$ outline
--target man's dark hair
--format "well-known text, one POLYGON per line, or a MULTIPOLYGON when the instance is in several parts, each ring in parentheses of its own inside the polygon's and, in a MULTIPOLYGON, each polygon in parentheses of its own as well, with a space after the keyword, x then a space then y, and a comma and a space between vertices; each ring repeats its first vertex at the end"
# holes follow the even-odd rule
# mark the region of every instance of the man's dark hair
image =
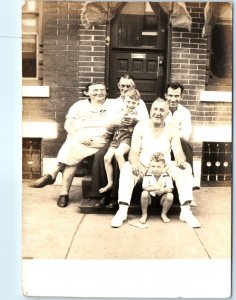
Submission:
POLYGON ((183 93, 184 87, 183 85, 178 82, 171 82, 167 83, 165 90, 166 95, 168 91, 168 88, 171 88, 175 90, 179 88, 181 89, 181 94, 183 93))

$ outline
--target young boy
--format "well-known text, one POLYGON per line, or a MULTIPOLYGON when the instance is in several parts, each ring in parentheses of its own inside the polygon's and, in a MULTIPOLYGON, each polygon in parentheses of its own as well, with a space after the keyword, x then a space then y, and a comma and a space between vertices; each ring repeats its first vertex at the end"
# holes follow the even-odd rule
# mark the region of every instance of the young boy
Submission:
POLYGON ((124 102, 124 106, 121 113, 124 117, 124 120, 131 118, 134 119, 131 126, 126 126, 124 121, 119 127, 114 127, 112 124, 107 127, 107 130, 110 135, 113 135, 113 139, 107 152, 104 157, 105 168, 107 176, 107 181, 108 181, 107 185, 99 190, 100 193, 103 193, 107 191, 112 188, 113 182, 113 173, 112 160, 115 155, 120 170, 125 161, 124 155, 129 152, 130 149, 131 139, 134 127, 139 120, 139 116, 136 109, 139 103, 140 97, 140 93, 135 89, 130 89, 125 93, 124 102))
POLYGON ((165 167, 165 158, 163 154, 159 152, 157 152, 152 155, 150 162, 149 168, 146 174, 143 179, 143 191, 141 195, 141 203, 142 215, 140 219, 140 223, 146 223, 147 217, 147 208, 151 203, 151 199, 155 197, 160 199, 160 203, 162 207, 161 217, 164 223, 170 222, 170 220, 167 216, 167 212, 168 212, 173 202, 173 193, 172 195, 173 187, 173 183, 171 177, 164 171, 165 167))

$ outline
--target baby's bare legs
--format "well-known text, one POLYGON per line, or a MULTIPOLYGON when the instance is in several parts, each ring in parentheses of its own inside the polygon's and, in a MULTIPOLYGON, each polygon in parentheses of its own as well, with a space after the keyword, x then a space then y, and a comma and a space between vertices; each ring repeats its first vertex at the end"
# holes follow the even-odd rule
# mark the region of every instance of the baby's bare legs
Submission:
POLYGON ((140 223, 145 224, 147 219, 147 209, 148 207, 151 203, 151 198, 149 194, 149 192, 145 191, 143 191, 141 195, 141 203, 142 215, 140 219, 139 218, 140 223))
POLYGON ((167 216, 167 214, 173 202, 173 194, 171 193, 167 193, 165 194, 161 197, 160 204, 161 204, 163 208, 162 207, 161 217, 164 223, 169 223, 170 221, 170 220, 167 216))
POLYGON ((115 156, 119 166, 119 169, 123 168, 122 167, 125 162, 125 160, 124 155, 129 152, 130 148, 130 146, 129 145, 125 143, 121 143, 118 148, 117 148, 115 152, 115 156))
POLYGON ((110 189, 112 188, 113 182, 113 171, 112 160, 115 154, 116 148, 114 148, 110 147, 104 157, 105 168, 107 176, 107 180, 108 182, 106 186, 102 188, 99 189, 99 193, 104 193, 110 189))

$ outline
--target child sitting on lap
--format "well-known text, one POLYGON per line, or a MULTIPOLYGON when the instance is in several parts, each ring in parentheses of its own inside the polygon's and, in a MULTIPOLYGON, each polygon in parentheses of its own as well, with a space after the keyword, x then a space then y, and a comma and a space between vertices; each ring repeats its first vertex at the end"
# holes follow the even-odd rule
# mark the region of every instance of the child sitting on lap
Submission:
POLYGON ((162 207, 161 217, 164 223, 170 222, 170 219, 166 216, 173 202, 173 185, 172 178, 164 171, 165 167, 165 159, 163 153, 157 152, 152 155, 150 162, 149 168, 146 174, 143 179, 143 191, 141 195, 141 203, 142 215, 140 219, 140 223, 146 223, 147 217, 147 209, 151 202, 152 198, 156 198, 160 199, 160 203, 162 207))
POLYGON ((140 97, 140 93, 135 89, 130 89, 125 93, 124 102, 124 107, 121 112, 123 116, 123 121, 119 127, 111 125, 107 127, 108 133, 113 135, 112 141, 108 150, 104 157, 105 168, 107 176, 107 181, 108 181, 107 185, 99 190, 100 193, 104 193, 112 188, 113 182, 113 173, 112 160, 115 155, 120 170, 125 161, 124 155, 129 152, 130 149, 131 139, 134 127, 139 120, 139 116, 136 109, 139 103, 140 97), (131 126, 125 125, 125 121, 131 118, 133 121, 131 126))

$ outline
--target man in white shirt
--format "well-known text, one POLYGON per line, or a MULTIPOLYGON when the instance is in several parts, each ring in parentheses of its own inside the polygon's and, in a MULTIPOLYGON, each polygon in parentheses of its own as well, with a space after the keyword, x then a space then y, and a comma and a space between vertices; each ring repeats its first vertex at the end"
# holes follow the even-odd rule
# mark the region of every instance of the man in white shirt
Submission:
POLYGON ((191 134, 192 130, 191 115, 190 111, 187 108, 180 104, 182 100, 182 96, 184 88, 179 82, 173 82, 166 85, 165 95, 165 99, 167 100, 169 107, 169 113, 165 120, 165 124, 171 124, 178 128, 181 141, 182 148, 184 153, 186 157, 186 161, 190 164, 193 170, 193 151, 192 147, 188 141, 189 141, 191 134))
POLYGON ((191 166, 186 162, 186 158, 183 152, 181 145, 178 129, 170 124, 165 124, 165 119, 168 114, 169 107, 166 101, 161 98, 157 98, 152 104, 150 114, 150 120, 147 122, 140 122, 135 126, 131 143, 131 148, 129 154, 129 161, 125 162, 121 169, 119 184, 119 199, 118 197, 119 208, 111 222, 111 227, 116 228, 121 227, 127 218, 128 211, 131 201, 133 191, 136 184, 141 178, 143 178, 150 165, 150 160, 153 154, 160 151, 164 156, 166 161, 165 170, 172 178, 175 182, 178 192, 181 212, 180 213, 180 220, 185 222, 190 226, 194 228, 198 228, 201 226, 196 217, 194 217, 191 211, 190 204, 193 199, 191 166), (175 161, 171 160, 171 149, 175 156, 175 161))
POLYGON ((191 116, 190 112, 187 108, 180 104, 180 101, 182 101, 182 95, 184 88, 180 83, 175 82, 173 83, 168 83, 166 87, 165 96, 166 99, 169 105, 169 113, 165 121, 167 124, 171 123, 176 126, 179 130, 180 138, 185 139, 183 140, 188 141, 190 138, 192 129, 191 116))
MULTIPOLYGON (((171 82, 166 85, 165 94, 165 98, 169 105, 169 113, 165 120, 165 123, 174 125, 179 130, 179 134, 183 151, 186 157, 186 161, 191 165, 192 169, 192 173, 194 176, 193 167, 193 149, 190 143, 188 142, 190 138, 192 130, 191 114, 189 110, 178 102, 182 101, 182 96, 184 88, 180 83, 176 82, 171 82)), ((192 206, 196 206, 194 199, 190 205, 192 206)), ((193 190, 200 188, 197 186, 193 186, 193 190)))

